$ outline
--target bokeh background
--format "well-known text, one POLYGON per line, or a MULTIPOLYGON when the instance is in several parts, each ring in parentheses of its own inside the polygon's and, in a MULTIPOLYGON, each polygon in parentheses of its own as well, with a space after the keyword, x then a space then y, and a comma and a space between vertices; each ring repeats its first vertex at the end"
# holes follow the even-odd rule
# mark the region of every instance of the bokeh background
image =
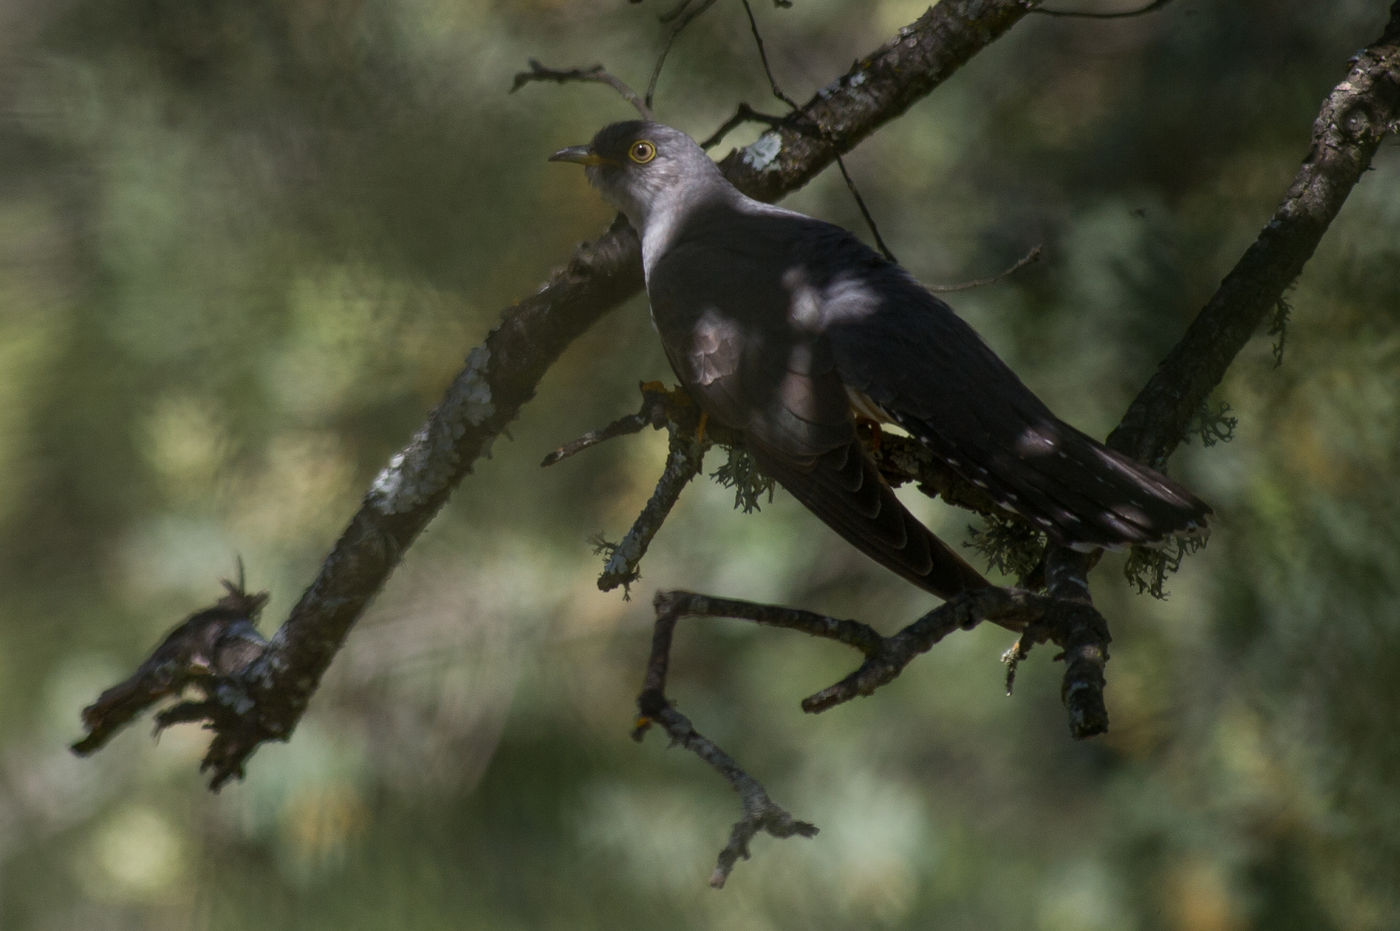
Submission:
MULTIPOLYGON (((576 170, 544 159, 629 110, 601 85, 508 87, 531 56, 558 67, 602 62, 640 88, 664 37, 658 2, 12 0, 0 6, 0 926, 7 929, 700 928, 1360 929, 1394 927, 1400 910, 1400 615, 1400 151, 1389 141, 1288 297, 1293 310, 1281 367, 1264 333, 1239 357, 1217 397, 1239 421, 1232 442, 1183 447, 1170 466, 1220 514, 1211 545, 1171 579, 1165 603, 1134 595, 1112 558, 1094 575, 1095 595, 1114 627, 1109 736, 1079 744, 1068 739, 1050 650, 1033 654, 1011 699, 1002 694, 1003 631, 956 635, 876 697, 808 718, 797 700, 849 672, 855 658, 831 645, 723 620, 681 627, 671 691, 684 710, 822 834, 814 840, 759 841, 722 893, 704 885, 736 811, 730 790, 690 755, 627 739, 658 587, 682 587, 801 605, 895 627, 928 608, 924 596, 851 551, 781 494, 757 516, 733 511, 730 491, 698 481, 658 539, 630 600, 597 591, 589 535, 620 536, 649 493, 665 454, 662 435, 627 437, 543 471, 538 460, 560 442, 636 408, 638 380, 669 377, 640 298, 614 312, 569 350, 491 459, 479 464, 352 634, 291 743, 260 749, 244 782, 211 796, 196 771, 206 736, 186 726, 153 741, 142 723, 88 761, 69 755, 82 707, 136 664, 172 624, 215 597, 241 554, 252 587, 273 592, 265 626, 281 622, 388 455, 404 443, 500 311, 611 219, 576 170)), ((1318 103, 1386 20, 1388 0, 1179 0, 1152 16, 1110 21, 1032 17, 848 159, 892 250, 926 282, 951 283, 994 273, 1039 243, 1044 259, 1007 280, 952 297, 960 309, 1066 419, 1103 436, 1272 211, 1305 153, 1318 103)), ((681 37, 657 88, 660 116, 703 137, 742 101, 774 111, 740 4, 725 0, 681 37)), ((919 2, 797 2, 789 11, 754 3, 785 91, 802 100, 921 12, 919 2)), ((829 172, 788 202, 859 229, 852 199, 829 172)), ((933 525, 963 540, 970 515, 915 500, 933 525)))

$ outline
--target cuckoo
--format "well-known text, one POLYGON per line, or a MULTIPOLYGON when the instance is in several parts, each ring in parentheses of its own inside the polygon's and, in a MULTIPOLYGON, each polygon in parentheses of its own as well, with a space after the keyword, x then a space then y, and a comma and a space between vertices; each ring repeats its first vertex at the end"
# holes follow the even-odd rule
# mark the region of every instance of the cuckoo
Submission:
POLYGON ((603 128, 589 144, 561 149, 550 160, 584 164, 588 180, 638 231, 652 318, 676 375, 706 416, 740 433, 760 468, 845 539, 883 565, 940 598, 990 584, 901 504, 857 436, 857 416, 898 425, 959 477, 986 491, 999 506, 1027 520, 1054 542, 1081 550, 1158 543, 1172 536, 1204 533, 1211 509, 1181 485, 1094 440, 1059 419, 952 309, 901 268, 839 226, 747 197, 729 182, 698 144, 679 130, 652 121, 627 121, 603 128))

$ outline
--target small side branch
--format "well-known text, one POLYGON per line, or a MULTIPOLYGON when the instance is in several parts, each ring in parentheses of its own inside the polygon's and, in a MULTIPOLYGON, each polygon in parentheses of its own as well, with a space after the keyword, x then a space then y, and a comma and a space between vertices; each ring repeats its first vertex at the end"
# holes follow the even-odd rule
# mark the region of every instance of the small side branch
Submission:
POLYGON ((719 854, 708 884, 715 888, 723 888, 737 861, 750 858, 749 843, 760 831, 781 840, 794 836, 813 837, 820 831, 816 825, 796 819, 787 811, 772 801, 763 785, 747 773, 721 748, 695 730, 688 718, 668 705, 657 709, 654 715, 640 721, 634 733, 635 739, 640 740, 651 723, 659 725, 667 734, 673 744, 694 753, 724 777, 740 797, 742 816, 732 827, 728 841, 719 854))
POLYGON ((644 399, 639 410, 565 444, 546 456, 542 465, 548 466, 609 439, 638 432, 647 426, 669 429, 668 459, 651 497, 622 541, 615 544, 599 540, 599 549, 609 555, 598 583, 600 590, 609 591, 621 585, 625 589, 639 577, 641 560, 687 484, 700 472, 705 452, 716 441, 735 443, 739 438, 730 431, 718 427, 707 437, 705 420, 686 393, 680 387, 669 391, 661 382, 647 382, 639 386, 644 399))
POLYGON ((547 455, 541 463, 542 468, 551 466, 586 449, 611 439, 640 432, 648 426, 658 430, 665 426, 669 418, 669 411, 673 403, 673 393, 667 391, 659 382, 650 382, 639 385, 643 398, 641 408, 635 413, 624 416, 601 428, 591 431, 559 447, 547 455))
MULTIPOLYGON (((881 235, 877 224, 847 167, 841 154, 837 151, 834 160, 843 179, 871 233, 878 250, 891 262, 898 261, 881 235)), ((772 71, 766 51, 765 44, 748 0, 742 0, 743 5, 762 66, 774 97, 788 106, 793 114, 801 113, 801 106, 783 91, 772 71)), ((825 138, 826 134, 819 123, 813 123, 813 127, 819 137, 825 138)))
POLYGON ((645 96, 645 106, 649 109, 653 106, 656 88, 666 60, 677 38, 692 22, 714 5, 717 0, 682 0, 677 7, 659 17, 662 22, 669 25, 669 31, 654 65, 648 84, 645 96))
POLYGON ((787 118, 759 112, 746 103, 741 102, 736 108, 735 113, 730 117, 707 138, 699 142, 700 146, 707 151, 719 143, 733 130, 739 126, 749 122, 757 122, 772 128, 780 127, 787 118))
POLYGON ((694 434, 688 435, 679 430, 672 430, 666 464, 651 497, 623 540, 612 548, 598 583, 599 590, 609 591, 621 585, 625 589, 640 576, 639 566, 652 540, 672 510, 685 486, 700 472, 707 444, 694 434))
MULTIPOLYGON (((761 783, 742 769, 734 759, 696 731, 689 719, 677 711, 665 695, 675 626, 682 617, 728 617, 800 632, 848 645, 863 654, 866 660, 849 677, 801 701, 804 712, 820 712, 858 696, 869 695, 898 676, 911 661, 957 629, 971 629, 986 619, 1022 634, 1015 649, 1022 659, 1032 642, 1055 640, 1070 654, 1085 630, 1107 632, 1106 623, 1086 601, 1061 599, 1018 590, 991 588, 967 593, 932 610, 894 635, 884 637, 864 622, 834 618, 798 609, 679 591, 659 592, 654 599, 655 621, 652 646, 638 700, 639 717, 632 736, 639 741, 653 724, 661 726, 675 743, 689 750, 722 775, 740 795, 745 816, 733 826, 729 842, 721 852, 711 885, 722 886, 738 859, 748 857, 748 842, 759 830, 776 837, 815 835, 816 827, 797 820, 772 802, 761 783)), ((1066 688, 1065 699, 1072 718, 1079 713, 1080 692, 1066 688)))
POLYGON ((1029 265, 1039 261, 1043 250, 1041 245, 1037 244, 1024 255, 1009 267, 995 274, 949 285, 930 286, 928 290, 937 293, 950 293, 967 290, 995 283, 1012 275, 1029 265))

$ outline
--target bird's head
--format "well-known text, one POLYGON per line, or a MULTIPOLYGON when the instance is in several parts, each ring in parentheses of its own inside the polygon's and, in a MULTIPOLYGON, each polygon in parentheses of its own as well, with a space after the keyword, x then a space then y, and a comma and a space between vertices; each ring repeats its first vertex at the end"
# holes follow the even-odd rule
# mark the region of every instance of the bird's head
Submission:
POLYGON ((550 156, 551 161, 572 162, 586 166, 587 179, 610 204, 623 213, 644 237, 650 221, 658 212, 672 218, 689 204, 717 195, 727 196, 732 189, 703 149, 685 133, 660 123, 638 120, 611 124, 598 132, 589 144, 564 148, 550 156))

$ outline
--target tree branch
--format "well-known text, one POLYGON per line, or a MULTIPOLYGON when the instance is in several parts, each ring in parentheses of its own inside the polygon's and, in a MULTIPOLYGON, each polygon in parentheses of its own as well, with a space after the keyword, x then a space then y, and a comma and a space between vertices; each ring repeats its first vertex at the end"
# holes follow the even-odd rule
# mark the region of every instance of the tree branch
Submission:
POLYGON ((1279 305, 1287 288, 1297 278, 1351 191, 1368 168, 1381 140, 1400 126, 1400 4, 1391 6, 1389 21, 1381 37, 1355 55, 1345 78, 1328 94, 1314 123, 1310 150, 1275 213, 1130 406, 1108 441, 1110 446, 1148 463, 1161 462, 1185 437, 1188 426, 1242 348, 1279 305))
MULTIPOLYGON (((661 726, 675 744, 691 751, 722 775, 740 795, 744 817, 733 826, 729 842, 721 852, 710 885, 722 886, 739 857, 748 858, 748 841, 760 830, 778 838, 816 835, 816 826, 796 820, 770 799, 763 785, 714 743, 698 733, 688 718, 678 712, 665 694, 674 629, 681 617, 733 618, 801 632, 847 645, 862 653, 865 661, 847 677, 801 701, 803 710, 815 714, 859 696, 868 696, 898 676, 910 662, 957 629, 971 629, 986 619, 1023 634, 1009 654, 1023 658, 1032 642, 1055 641, 1070 651, 1083 630, 1106 630, 1106 623, 1086 601, 1063 599, 998 588, 971 591, 939 606, 891 636, 883 636, 867 624, 853 620, 837 619, 803 610, 679 591, 659 592, 654 599, 655 619, 652 649, 638 702, 639 716, 633 735, 639 741, 653 724, 661 726)), ((1065 704, 1093 711, 1092 674, 1087 687, 1071 683, 1067 670, 1065 704)))
MULTIPOLYGON (((265 739, 287 740, 349 631, 422 529, 434 517, 459 482, 534 393, 541 377, 571 342, 610 309, 642 288, 638 242, 632 230, 620 221, 600 239, 584 246, 534 294, 505 310, 502 321, 473 352, 439 404, 406 447, 396 453, 380 473, 309 588, 258 657, 229 677, 230 715, 210 716, 215 736, 204 762, 214 789, 242 773, 246 760, 265 739)), ((861 61, 756 143, 727 157, 721 167, 740 188, 759 199, 774 200, 806 183, 834 159, 920 99, 1034 8, 1039 0, 944 0, 861 61), (819 140, 794 127, 815 122, 828 132, 819 140)))
POLYGON ((599 590, 609 591, 621 585, 627 593, 631 582, 639 578, 639 566, 652 540, 676 503, 685 486, 700 472, 707 444, 693 431, 671 429, 669 439, 667 460, 655 490, 635 522, 621 542, 608 548, 610 556, 598 581, 599 590))

